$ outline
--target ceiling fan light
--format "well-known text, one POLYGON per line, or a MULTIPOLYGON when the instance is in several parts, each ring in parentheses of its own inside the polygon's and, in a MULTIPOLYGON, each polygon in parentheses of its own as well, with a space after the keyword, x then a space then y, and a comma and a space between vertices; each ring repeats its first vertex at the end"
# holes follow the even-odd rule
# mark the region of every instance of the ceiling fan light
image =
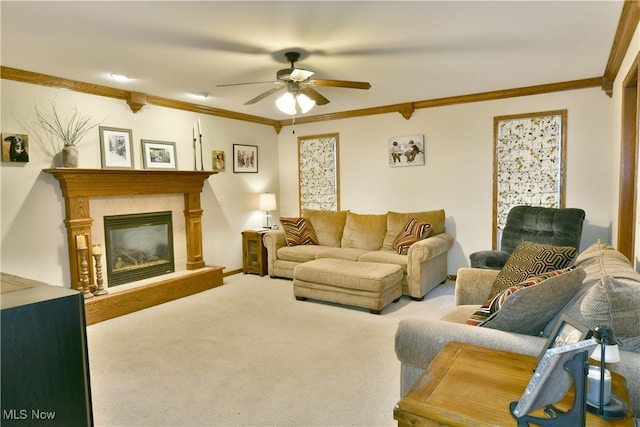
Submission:
POLYGON ((276 100, 276 105, 279 110, 286 114, 292 115, 296 115, 296 101, 292 93, 288 92, 284 94, 276 100))
POLYGON ((298 94, 296 98, 297 102, 300 107, 302 114, 306 113, 312 109, 315 105, 316 101, 303 94, 298 94))

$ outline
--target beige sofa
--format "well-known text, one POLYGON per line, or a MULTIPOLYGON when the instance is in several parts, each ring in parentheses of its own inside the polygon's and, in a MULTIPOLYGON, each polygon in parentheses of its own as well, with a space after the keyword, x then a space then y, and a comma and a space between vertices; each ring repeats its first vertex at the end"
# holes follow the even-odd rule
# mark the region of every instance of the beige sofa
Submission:
MULTIPOLYGON (((603 323, 612 327, 617 338, 622 341, 620 361, 607 367, 625 377, 634 416, 640 418, 640 274, 636 272, 626 258, 606 243, 598 242, 579 254, 574 263, 578 267, 580 280, 566 303, 556 309, 552 318, 545 324, 542 336, 534 336, 516 332, 465 324, 466 319, 485 302, 498 271, 472 268, 461 268, 458 272, 455 289, 455 307, 440 320, 415 317, 401 320, 396 333, 395 350, 401 365, 401 394, 405 393, 429 365, 432 360, 448 342, 461 342, 516 353, 538 356, 544 348, 548 337, 562 314, 569 316, 590 329, 603 323)), ((525 304, 520 315, 532 321, 536 320, 525 304)), ((543 300, 543 295, 537 295, 538 300, 543 300)), ((539 285, 528 289, 535 291, 539 285)), ((515 296, 516 292, 505 303, 515 296)))
POLYGON ((272 230, 265 233, 263 240, 268 253, 268 269, 270 277, 294 278, 294 268, 304 262, 322 258, 329 258, 401 265, 403 272, 402 293, 418 300, 423 298, 427 292, 447 279, 447 253, 453 247, 454 239, 445 230, 445 210, 406 213, 390 212, 383 214, 359 214, 348 211, 334 211, 304 210, 302 216, 310 221, 317 235, 318 245, 309 245, 287 246, 284 230, 272 230), (409 248, 406 255, 400 255, 393 248, 393 241, 402 230, 409 219, 415 217, 431 224, 431 231, 428 237, 413 244, 409 248))

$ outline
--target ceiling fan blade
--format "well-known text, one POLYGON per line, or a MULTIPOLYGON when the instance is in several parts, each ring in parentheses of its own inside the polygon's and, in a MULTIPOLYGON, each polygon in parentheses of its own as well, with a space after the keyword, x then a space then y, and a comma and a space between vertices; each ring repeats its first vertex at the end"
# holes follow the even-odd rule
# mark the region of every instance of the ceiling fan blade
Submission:
POLYGON ((236 86, 245 85, 264 84, 270 84, 277 83, 279 82, 271 81, 265 81, 261 82, 247 82, 243 83, 223 84, 218 84, 217 87, 221 87, 236 86))
POLYGON ((314 89, 307 86, 304 86, 300 88, 300 92, 305 95, 312 99, 316 102, 317 105, 324 105, 329 103, 330 101, 314 89))
POLYGON ((280 87, 275 87, 267 91, 248 101, 243 104, 245 105, 250 105, 254 104, 271 95, 283 89, 284 89, 285 86, 278 86, 280 87))
POLYGON ((316 79, 308 82, 315 86, 320 86, 339 87, 343 88, 364 89, 369 89, 371 86, 371 84, 367 82, 350 81, 336 80, 330 80, 316 79))

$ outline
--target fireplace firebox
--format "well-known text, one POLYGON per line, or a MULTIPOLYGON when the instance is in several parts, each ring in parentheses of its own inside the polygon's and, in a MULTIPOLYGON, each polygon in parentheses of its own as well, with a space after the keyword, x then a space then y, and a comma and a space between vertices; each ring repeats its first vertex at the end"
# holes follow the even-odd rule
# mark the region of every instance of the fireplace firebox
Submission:
POLYGON ((104 216, 104 222, 107 272, 107 281, 109 286, 114 286, 175 272, 174 261, 172 220, 172 211, 124 215, 104 216))

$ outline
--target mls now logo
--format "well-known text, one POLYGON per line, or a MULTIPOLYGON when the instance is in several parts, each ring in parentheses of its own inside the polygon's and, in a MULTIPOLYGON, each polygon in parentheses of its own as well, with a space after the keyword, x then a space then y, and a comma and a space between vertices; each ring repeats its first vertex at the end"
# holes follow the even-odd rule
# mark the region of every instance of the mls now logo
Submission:
POLYGON ((2 418, 6 420, 25 420, 29 419, 34 420, 51 420, 55 419, 56 413, 52 411, 45 411, 34 409, 30 411, 26 409, 11 409, 7 410, 2 410, 2 418))

